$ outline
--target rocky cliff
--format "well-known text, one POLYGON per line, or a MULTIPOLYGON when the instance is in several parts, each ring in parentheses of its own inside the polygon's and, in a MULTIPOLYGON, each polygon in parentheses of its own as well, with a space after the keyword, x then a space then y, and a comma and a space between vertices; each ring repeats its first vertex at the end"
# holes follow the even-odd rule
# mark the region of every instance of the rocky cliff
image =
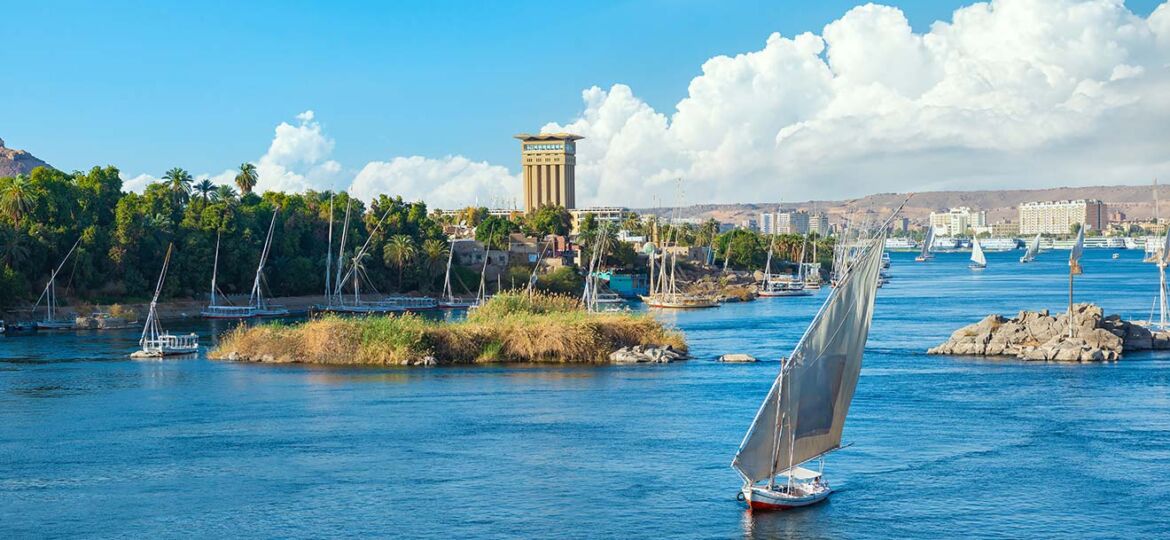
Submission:
POLYGON ((18 174, 27 174, 37 167, 50 165, 32 155, 26 151, 7 148, 4 143, 3 139, 0 139, 0 177, 5 177, 14 176, 18 174))
POLYGON ((1153 332, 1142 326, 1123 320, 1117 315, 1104 316, 1102 308, 1091 304, 1078 304, 1074 306, 1072 321, 1075 337, 1068 337, 1068 314, 1050 315, 1047 310, 1036 312, 1022 311, 1015 317, 1009 319, 998 315, 990 315, 979 322, 956 330, 946 342, 928 350, 928 354, 996 356, 1011 356, 1032 361, 1087 362, 1119 360, 1124 352, 1154 349, 1170 349, 1170 332, 1153 332))

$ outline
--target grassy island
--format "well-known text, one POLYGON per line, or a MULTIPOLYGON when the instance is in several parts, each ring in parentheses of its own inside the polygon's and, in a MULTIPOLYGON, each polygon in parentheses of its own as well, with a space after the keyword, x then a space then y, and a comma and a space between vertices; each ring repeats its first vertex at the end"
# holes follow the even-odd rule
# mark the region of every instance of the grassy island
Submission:
POLYGON ((648 314, 620 313, 591 314, 584 311, 576 298, 544 294, 503 293, 494 297, 463 321, 455 322, 438 321, 411 314, 389 317, 348 318, 328 316, 293 325, 273 323, 248 328, 242 326, 224 335, 211 355, 215 359, 259 362, 349 365, 399 365, 501 363, 608 363, 610 353, 620 348, 634 346, 667 346, 685 353, 686 347, 682 334, 663 325, 648 314))

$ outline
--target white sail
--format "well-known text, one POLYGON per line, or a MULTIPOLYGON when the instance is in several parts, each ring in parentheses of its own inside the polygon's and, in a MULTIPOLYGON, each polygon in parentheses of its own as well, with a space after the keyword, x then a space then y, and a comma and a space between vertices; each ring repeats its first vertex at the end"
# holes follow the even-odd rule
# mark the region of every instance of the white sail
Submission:
POLYGON ((785 362, 738 450, 732 464, 746 480, 752 483, 770 479, 782 472, 839 447, 845 420, 859 376, 864 348, 868 334, 878 282, 885 234, 862 242, 862 248, 837 287, 831 293, 790 357, 785 362))
POLYGON ((1028 244, 1027 250, 1024 257, 1025 260, 1030 261, 1034 259, 1038 255, 1040 248, 1041 234, 1037 233, 1033 240, 1028 244))
POLYGON ((927 230, 922 249, 920 256, 922 258, 927 258, 930 256, 930 252, 934 239, 934 230, 933 226, 929 226, 927 230))
POLYGON ((974 238, 972 245, 972 252, 970 260, 977 265, 982 266, 986 266, 987 262, 985 255, 978 238, 974 238))

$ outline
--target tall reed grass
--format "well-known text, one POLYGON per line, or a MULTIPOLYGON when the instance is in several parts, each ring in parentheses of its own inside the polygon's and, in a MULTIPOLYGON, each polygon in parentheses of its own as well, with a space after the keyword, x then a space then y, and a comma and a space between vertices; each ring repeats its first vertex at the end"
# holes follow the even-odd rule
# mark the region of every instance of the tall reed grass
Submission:
POLYGON ((647 314, 615 313, 590 314, 584 311, 576 298, 561 295, 505 293, 494 297, 463 321, 451 323, 431 320, 412 314, 358 318, 327 316, 294 325, 269 324, 246 328, 241 326, 221 337, 219 345, 212 353, 212 358, 265 362, 370 365, 412 365, 430 357, 438 364, 503 363, 607 363, 609 353, 621 347, 637 345, 669 346, 685 353, 686 345, 681 332, 667 328, 647 314))

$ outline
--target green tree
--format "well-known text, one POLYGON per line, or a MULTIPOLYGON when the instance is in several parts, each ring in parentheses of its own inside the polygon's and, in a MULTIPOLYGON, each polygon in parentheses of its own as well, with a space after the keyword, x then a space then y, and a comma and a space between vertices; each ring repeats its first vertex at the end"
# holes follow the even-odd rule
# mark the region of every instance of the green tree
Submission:
POLYGON ((219 185, 212 194, 212 202, 225 202, 234 201, 238 196, 235 189, 228 185, 219 185))
POLYGON ((195 183, 192 189, 198 194, 202 201, 202 207, 206 207, 209 202, 212 195, 217 189, 214 183, 212 183, 210 179, 204 179, 195 183))
POLYGON ((508 246, 508 238, 510 234, 519 231, 519 226, 514 222, 505 218, 494 216, 488 216, 475 228, 475 239, 488 245, 493 249, 498 250, 505 250, 508 246))
POLYGON ((417 254, 417 249, 411 237, 404 234, 400 234, 390 237, 384 248, 384 258, 386 263, 397 267, 398 273, 398 288, 402 291, 403 277, 403 271, 406 265, 414 260, 417 254))
POLYGON ((422 245, 422 253, 426 263, 426 267, 428 271, 428 285, 433 283, 439 268, 444 268, 449 252, 448 242, 444 240, 432 238, 424 241, 422 245))
POLYGON ((163 178, 167 187, 171 194, 173 204, 177 208, 189 201, 191 191, 192 177, 187 171, 179 167, 175 167, 164 173, 163 178))
POLYGON ((28 178, 22 174, 14 177, 0 179, 0 205, 15 225, 18 223, 24 215, 31 211, 35 203, 36 197, 28 178))
POLYGON ((527 216, 525 221, 528 231, 539 236, 551 234, 558 235, 566 235, 571 231, 573 219, 569 211, 562 206, 546 205, 538 208, 527 216))
POLYGON ((258 175, 256 167, 252 163, 246 162, 239 165, 239 171, 235 177, 235 183, 239 188, 241 193, 245 195, 251 193, 258 181, 258 175))

